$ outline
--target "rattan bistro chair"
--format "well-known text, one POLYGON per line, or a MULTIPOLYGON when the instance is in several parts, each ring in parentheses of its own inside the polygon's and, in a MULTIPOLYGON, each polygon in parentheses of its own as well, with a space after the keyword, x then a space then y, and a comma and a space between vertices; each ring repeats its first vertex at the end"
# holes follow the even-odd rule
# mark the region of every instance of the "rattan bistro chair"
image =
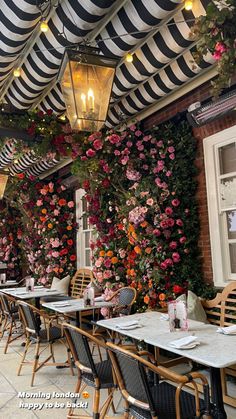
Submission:
POLYGON ((1 339, 4 335, 6 331, 8 334, 4 350, 4 354, 6 354, 9 346, 12 342, 24 335, 20 322, 18 308, 15 304, 15 300, 3 293, 0 293, 0 299, 2 315, 1 339))
POLYGON ((201 418, 204 414, 204 418, 212 418, 210 411, 209 386, 207 380, 204 375, 197 373, 193 373, 186 375, 180 375, 171 370, 161 366, 156 366, 139 356, 111 343, 107 343, 109 353, 118 383, 121 392, 125 401, 125 411, 124 418, 132 417, 139 419, 180 419, 201 418), (204 388, 204 400, 200 400, 197 387, 195 380, 197 378, 202 381, 204 388), (155 380, 155 385, 149 383, 147 371, 151 371, 159 376, 161 381, 155 380), (183 387, 191 381, 194 389, 194 395, 183 390, 183 387), (169 383, 163 380, 173 381, 173 385, 169 383))
POLYGON ((131 287, 123 287, 114 292, 108 299, 107 297, 106 301, 110 301, 116 298, 118 300, 117 301, 116 305, 109 310, 109 316, 112 317, 122 316, 129 315, 131 311, 132 306, 136 300, 137 290, 131 287))
POLYGON ((62 327, 59 325, 53 325, 56 319, 56 316, 49 316, 42 310, 40 310, 33 306, 25 302, 17 301, 21 318, 23 323, 26 335, 26 343, 24 352, 18 371, 18 375, 20 375, 23 364, 32 364, 33 366, 31 384, 33 387, 36 372, 44 366, 46 365, 65 366, 70 366, 72 375, 73 375, 73 371, 70 354, 70 350, 67 346, 67 355, 68 353, 67 361, 63 363, 56 363, 54 357, 53 344, 58 341, 62 341, 65 345, 65 341, 62 327), (30 347, 31 347, 32 343, 36 343, 34 360, 30 361, 26 360, 26 356, 30 347), (39 363, 40 356, 48 347, 50 352, 48 357, 39 363), (43 324, 38 321, 39 317, 43 322, 43 324), (41 350, 42 344, 44 346, 41 350), (48 361, 52 360, 52 362, 48 361))
MULTIPOLYGON (((107 349, 105 343, 89 334, 83 330, 66 323, 63 325, 68 344, 74 359, 75 364, 78 369, 78 381, 76 386, 75 393, 81 393, 87 385, 94 388, 93 413, 93 419, 103 419, 111 406, 114 412, 113 397, 114 389, 117 387, 114 381, 110 359, 108 359, 95 363, 93 357, 91 346, 96 345, 107 349), (108 389, 108 397, 100 408, 100 389, 108 389)), ((83 418, 83 416, 75 414, 75 410, 72 406, 69 411, 67 418, 83 418)), ((87 414, 85 417, 88 418, 87 414)))

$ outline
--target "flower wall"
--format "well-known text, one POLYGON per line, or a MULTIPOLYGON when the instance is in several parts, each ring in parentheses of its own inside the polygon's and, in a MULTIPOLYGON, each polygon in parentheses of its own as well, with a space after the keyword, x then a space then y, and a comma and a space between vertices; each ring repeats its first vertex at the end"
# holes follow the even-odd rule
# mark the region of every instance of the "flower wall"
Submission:
POLYGON ((196 145, 187 124, 182 123, 177 126, 169 125, 155 130, 151 133, 144 133, 135 126, 121 133, 110 132, 104 135, 97 133, 91 134, 79 149, 80 157, 75 163, 73 171, 79 175, 83 182, 89 209, 90 223, 95 225, 98 235, 96 242, 92 243, 94 270, 98 282, 109 290, 128 284, 139 290, 139 308, 165 306, 168 299, 174 297, 190 288, 199 294, 203 294, 205 286, 201 278, 201 268, 197 245, 198 237, 198 218, 195 198, 196 186, 195 180, 196 170, 194 165, 196 145))
POLYGON ((33 179, 26 179, 22 176, 19 177, 24 179, 18 179, 16 190, 16 181, 13 185, 11 198, 21 211, 22 216, 23 230, 21 244, 22 254, 25 260, 27 267, 27 273, 32 275, 38 283, 45 284, 52 281, 53 275, 62 278, 68 274, 73 275, 75 268, 76 259, 75 246, 75 237, 76 225, 74 217, 74 202, 70 192, 61 184, 60 179, 56 181, 37 181, 33 179))
POLYGON ((21 260, 20 243, 22 236, 22 232, 21 217, 20 213, 16 209, 8 207, 5 203, 1 201, 0 204, 0 229, 1 233, 0 242, 0 262, 7 264, 7 278, 20 278, 21 272, 21 260))

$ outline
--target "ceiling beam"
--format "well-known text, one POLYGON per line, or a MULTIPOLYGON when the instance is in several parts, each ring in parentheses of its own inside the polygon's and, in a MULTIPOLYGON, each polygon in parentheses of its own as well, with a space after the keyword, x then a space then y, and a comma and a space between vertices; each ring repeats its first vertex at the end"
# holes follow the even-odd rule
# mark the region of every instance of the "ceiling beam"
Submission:
MULTIPOLYGON (((33 31, 29 41, 26 44, 24 49, 24 53, 21 53, 19 57, 16 61, 16 64, 17 68, 21 68, 24 63, 26 60, 29 54, 32 50, 39 37, 41 33, 40 28, 40 22, 39 20, 38 24, 33 31)), ((8 90, 14 79, 13 70, 9 75, 0 93, 0 102, 2 102, 8 90)), ((56 8, 60 5, 61 0, 51 0, 51 9, 48 15, 47 16, 47 20, 48 20, 52 17, 55 12, 56 8)))
MULTIPOLYGON (((98 35, 118 12, 129 0, 117 0, 111 9, 109 13, 104 16, 104 17, 96 27, 95 29, 91 31, 85 39, 86 42, 91 43, 95 40, 98 35)), ((55 86, 56 86, 57 82, 57 76, 55 76, 53 80, 49 83, 42 93, 37 99, 31 107, 30 109, 35 109, 44 99, 55 86)))

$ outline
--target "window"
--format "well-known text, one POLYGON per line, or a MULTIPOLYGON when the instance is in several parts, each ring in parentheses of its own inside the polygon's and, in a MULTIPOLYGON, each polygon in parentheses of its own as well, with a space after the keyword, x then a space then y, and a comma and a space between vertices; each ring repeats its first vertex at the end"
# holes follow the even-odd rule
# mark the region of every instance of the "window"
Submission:
POLYGON ((76 219, 78 224, 77 241, 77 259, 78 267, 85 267, 90 268, 92 267, 91 256, 92 256, 90 246, 90 241, 92 240, 93 232, 92 226, 89 224, 87 210, 87 202, 84 196, 86 192, 82 189, 76 190, 76 219))
POLYGON ((236 280, 236 125, 209 137, 204 140, 205 169, 206 173, 209 218, 212 258, 213 266, 214 282, 216 286, 225 286, 228 281, 232 280, 236 280))

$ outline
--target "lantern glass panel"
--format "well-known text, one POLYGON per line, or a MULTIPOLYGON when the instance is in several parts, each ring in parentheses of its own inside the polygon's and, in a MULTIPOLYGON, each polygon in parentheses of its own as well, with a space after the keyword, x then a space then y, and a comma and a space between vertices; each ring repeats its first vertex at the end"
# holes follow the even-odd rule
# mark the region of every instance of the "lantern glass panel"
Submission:
POLYGON ((78 62, 70 58, 65 67, 65 71, 61 80, 61 85, 67 109, 67 114, 73 130, 94 131, 101 129, 106 119, 115 71, 114 61, 109 67, 110 60, 101 59, 95 56, 95 65, 92 61, 91 55, 85 62, 78 62))

